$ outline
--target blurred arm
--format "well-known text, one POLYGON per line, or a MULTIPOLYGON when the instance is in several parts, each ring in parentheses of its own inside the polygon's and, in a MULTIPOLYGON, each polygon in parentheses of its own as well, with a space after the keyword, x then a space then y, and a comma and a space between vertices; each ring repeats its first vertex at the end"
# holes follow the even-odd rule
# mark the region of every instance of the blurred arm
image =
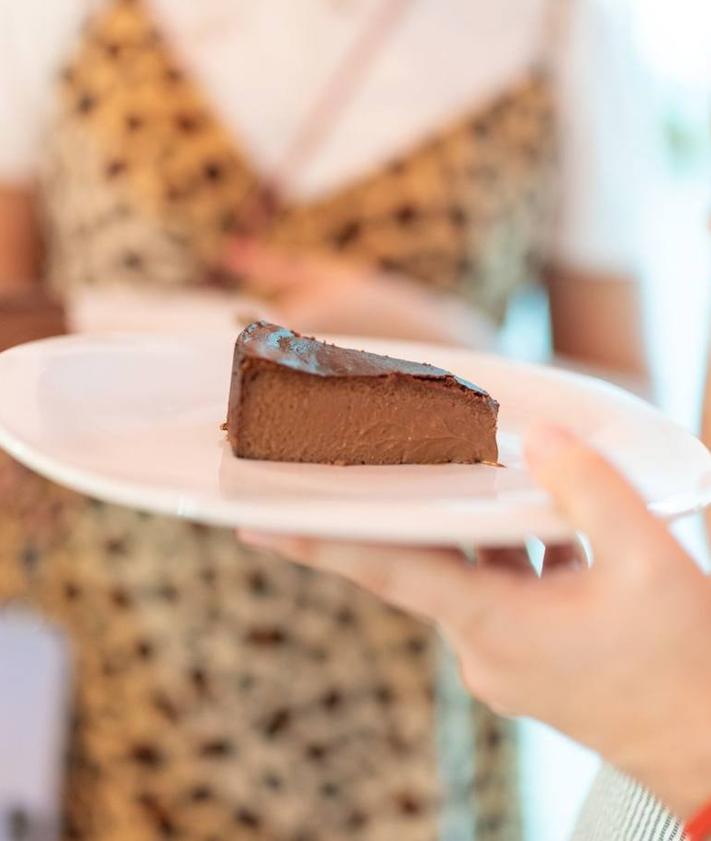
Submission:
POLYGON ((575 0, 570 6, 557 53, 557 87, 560 135, 561 189, 559 215, 550 248, 554 268, 549 277, 551 320, 556 351, 583 361, 639 376, 647 373, 642 329, 640 276, 645 238, 643 216, 661 163, 657 111, 646 69, 638 57, 631 10, 628 5, 604 0, 575 0))
MULTIPOLYGON (((707 352, 707 368, 705 386, 702 409, 701 428, 701 439, 706 446, 711 449, 711 352, 707 352)), ((711 508, 707 508, 705 513, 706 535, 707 546, 711 547, 711 508)))
POLYGON ((552 269, 547 276, 550 299, 550 309, 553 344, 556 353, 580 362, 642 377, 649 375, 643 340, 639 284, 631 278, 620 276, 602 276, 596 273, 574 270, 552 269))
POLYGON ((14 187, 5 188, 0 185, 0 297, 5 298, 15 294, 25 293, 35 285, 39 276, 40 251, 39 234, 32 194, 29 189, 14 187))
POLYGON ((40 285, 41 244, 33 197, 30 190, 16 187, 0 187, 0 351, 19 343, 64 332, 64 321, 61 306, 44 293, 40 285))

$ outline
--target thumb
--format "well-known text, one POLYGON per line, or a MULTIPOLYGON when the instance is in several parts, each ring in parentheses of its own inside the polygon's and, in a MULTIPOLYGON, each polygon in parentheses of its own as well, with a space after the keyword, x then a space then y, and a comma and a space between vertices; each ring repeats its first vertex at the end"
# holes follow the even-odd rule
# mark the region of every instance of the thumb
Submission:
POLYGON ((525 448, 527 461, 534 477, 551 496, 573 527, 587 535, 591 542, 598 562, 604 563, 613 559, 641 557, 648 563, 654 558, 666 553, 665 549, 678 553, 679 546, 663 523, 650 514, 643 499, 607 460, 568 431, 554 426, 538 426, 529 431, 525 448))

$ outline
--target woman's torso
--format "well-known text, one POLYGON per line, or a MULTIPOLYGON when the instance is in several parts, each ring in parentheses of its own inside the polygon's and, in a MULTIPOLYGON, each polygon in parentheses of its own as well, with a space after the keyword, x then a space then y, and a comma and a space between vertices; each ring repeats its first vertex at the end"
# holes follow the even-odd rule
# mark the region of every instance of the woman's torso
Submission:
MULTIPOLYGON (((215 271, 231 237, 251 226, 254 202, 283 149, 257 167, 234 130, 234 121, 220 118, 200 82, 194 80, 145 7, 135 2, 117 2, 100 11, 62 71, 57 103, 46 138, 41 183, 48 237, 48 269, 54 285, 61 291, 88 284, 119 283, 168 287, 200 286, 216 278, 228 287, 239 282, 215 271)), ((500 319, 513 290, 534 277, 543 257, 542 244, 548 220, 555 134, 551 83, 535 64, 500 89, 486 90, 478 104, 447 113, 446 123, 426 129, 428 112, 421 118, 419 135, 382 141, 371 154, 373 167, 349 159, 347 142, 331 154, 342 160, 284 195, 278 210, 260 230, 261 237, 276 245, 327 252, 401 273, 429 286, 462 293, 484 311, 500 319), (333 181, 340 169, 346 182, 333 181)), ((327 139, 336 131, 327 119, 319 129, 327 139)), ((416 92, 403 86, 402 96, 417 101, 416 92)), ((350 135, 350 145, 361 144, 360 135, 350 135)), ((367 125, 366 114, 354 130, 367 125)), ((348 116, 335 116, 336 127, 348 116)))
MULTIPOLYGON (((472 727, 453 736, 461 755, 476 747, 474 763, 443 767, 436 740, 437 644, 431 632, 341 582, 238 550, 230 534, 100 505, 69 494, 19 471, 0 526, 6 570, 3 595, 25 597, 70 629, 77 651, 77 720, 70 770, 70 835, 95 838, 239 838, 314 841, 321 838, 433 838, 444 819, 465 833, 476 817, 479 839, 516 838, 515 778, 510 730, 459 694, 445 691, 444 704, 462 710, 472 727), (443 805, 438 780, 441 772, 448 778, 443 805)), ((64 295, 87 285, 116 284, 172 290, 209 286, 230 237, 254 223, 246 210, 263 185, 263 174, 174 51, 146 7, 132 0, 107 3, 85 29, 57 80, 56 104, 45 134, 40 183, 47 237, 47 275, 64 295)), ((511 292, 536 272, 555 146, 552 95, 544 73, 524 73, 364 171, 355 169, 344 183, 288 195, 260 235, 273 244, 320 250, 408 274, 414 281, 461 293, 494 317, 501 317, 511 292)), ((217 273, 226 288, 239 288, 239 279, 217 273)), ((439 746, 450 753, 452 733, 439 746)))

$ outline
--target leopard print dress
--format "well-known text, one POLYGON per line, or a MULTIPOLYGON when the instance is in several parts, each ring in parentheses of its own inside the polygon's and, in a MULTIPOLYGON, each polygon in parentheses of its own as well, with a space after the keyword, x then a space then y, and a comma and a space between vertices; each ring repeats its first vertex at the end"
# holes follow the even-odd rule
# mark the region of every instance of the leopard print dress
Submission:
MULTIPOLYGON (((0 599, 30 604, 65 628, 74 644, 76 698, 66 792, 65 838, 127 841, 248 839, 252 841, 377 841, 476 838, 482 841, 514 841, 520 836, 513 729, 458 692, 433 631, 341 581, 238 546, 232 533, 107 505, 56 487, 5 459, 0 466, 0 599)), ((241 279, 213 272, 227 239, 245 224, 245 209, 260 187, 258 177, 180 65, 139 1, 113 0, 91 19, 58 81, 58 109, 47 137, 40 183, 47 248, 47 278, 60 293, 87 284, 117 283, 172 289, 216 282, 235 288, 241 279)), ((538 73, 378 170, 314 202, 281 207, 264 235, 270 242, 331 253, 406 273, 416 282, 460 293, 493 317, 500 317, 514 288, 534 276, 541 257, 541 234, 554 159, 554 124, 548 80, 538 73)))

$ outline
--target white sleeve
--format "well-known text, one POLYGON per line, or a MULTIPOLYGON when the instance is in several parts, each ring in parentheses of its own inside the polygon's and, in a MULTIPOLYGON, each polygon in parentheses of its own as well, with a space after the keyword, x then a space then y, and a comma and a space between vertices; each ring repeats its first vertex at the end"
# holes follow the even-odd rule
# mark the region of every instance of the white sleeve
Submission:
POLYGON ((30 181, 36 172, 43 128, 51 107, 58 70, 76 38, 89 5, 84 0, 0 0, 0 184, 24 183, 30 181))
POLYGON ((618 275, 636 273, 639 267, 641 218, 646 191, 653 181, 653 174, 659 160, 659 144, 651 86, 636 55, 629 10, 617 0, 575 0, 571 5, 565 36, 560 45, 558 72, 558 88, 561 135, 561 201, 552 247, 554 260, 577 269, 618 275))

